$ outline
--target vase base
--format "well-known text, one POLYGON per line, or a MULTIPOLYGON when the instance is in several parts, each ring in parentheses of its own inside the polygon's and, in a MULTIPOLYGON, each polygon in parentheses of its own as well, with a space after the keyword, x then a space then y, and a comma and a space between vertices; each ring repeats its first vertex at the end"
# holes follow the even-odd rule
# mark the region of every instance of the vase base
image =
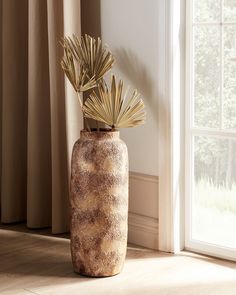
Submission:
POLYGON ((119 272, 112 274, 100 274, 102 275, 98 274, 98 275, 86 273, 84 272, 74 270, 75 273, 82 276, 90 278, 101 278, 112 277, 117 275, 121 273, 119 272))

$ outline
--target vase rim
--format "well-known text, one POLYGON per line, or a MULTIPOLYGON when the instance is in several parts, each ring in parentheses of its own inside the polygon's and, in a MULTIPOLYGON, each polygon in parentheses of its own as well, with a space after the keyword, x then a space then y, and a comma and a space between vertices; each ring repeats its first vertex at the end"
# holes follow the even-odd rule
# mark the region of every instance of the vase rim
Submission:
POLYGON ((106 139, 119 138, 119 134, 120 134, 119 130, 113 130, 104 128, 100 128, 98 132, 95 128, 95 130, 89 131, 84 129, 80 131, 80 134, 81 138, 94 139, 106 139))

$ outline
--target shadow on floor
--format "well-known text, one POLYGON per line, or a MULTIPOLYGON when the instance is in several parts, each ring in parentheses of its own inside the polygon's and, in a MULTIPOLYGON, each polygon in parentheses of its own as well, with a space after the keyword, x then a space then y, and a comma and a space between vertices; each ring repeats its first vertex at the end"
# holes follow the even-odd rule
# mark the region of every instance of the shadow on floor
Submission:
POLYGON ((30 230, 21 225, 1 225, 0 232, 0 273, 9 276, 16 274, 19 275, 41 276, 60 277, 72 277, 78 279, 79 277, 84 280, 89 280, 89 278, 81 277, 77 274, 73 272, 70 253, 70 240, 63 237, 55 236, 50 235, 50 229, 36 231, 30 230))
POLYGON ((20 232, 34 234, 49 236, 64 238, 68 239, 70 238, 70 234, 69 232, 60 234, 52 234, 51 229, 51 227, 42 228, 34 229, 28 228, 26 222, 15 222, 17 223, 12 223, 6 224, 0 223, 0 229, 12 231, 16 232, 20 232))

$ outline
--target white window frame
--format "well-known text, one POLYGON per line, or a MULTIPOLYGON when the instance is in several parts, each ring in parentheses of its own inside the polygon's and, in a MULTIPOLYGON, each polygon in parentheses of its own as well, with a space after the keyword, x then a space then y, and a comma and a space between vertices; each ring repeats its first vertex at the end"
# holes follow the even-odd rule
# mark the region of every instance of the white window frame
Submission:
MULTIPOLYGON (((191 201, 192 189, 191 182, 193 178, 193 152, 192 148, 193 144, 192 140, 194 135, 202 135, 227 138, 236 138, 236 131, 217 130, 206 128, 197 128, 193 126, 193 91, 192 87, 193 83, 193 69, 194 71, 193 62, 193 30, 192 21, 193 17, 192 13, 193 9, 193 0, 186 0, 186 73, 190 73, 186 77, 186 107, 185 112, 186 116, 185 118, 186 122, 185 133, 185 151, 186 155, 185 176, 185 249, 195 252, 232 260, 236 261, 236 252, 229 248, 219 246, 204 242, 193 240, 191 237, 191 201)), ((223 83, 221 80, 221 101, 222 99, 222 87, 223 83)), ((223 18, 221 14, 221 25, 223 22, 223 18)), ((221 108, 221 119, 222 117, 222 107, 221 108)), ((220 124, 222 128, 222 119, 220 124)), ((223 50, 221 47, 221 55, 223 50)), ((223 66, 221 63, 221 70, 223 66)), ((222 11, 222 5, 220 10, 222 11)), ((222 106, 222 100, 220 105, 222 106)), ((223 2, 221 1, 221 6, 223 2)))
POLYGON ((166 0, 162 2, 164 6, 164 23, 158 23, 162 30, 162 38, 160 41, 164 41, 165 53, 164 59, 165 61, 165 72, 162 73, 164 89, 161 89, 161 94, 159 98, 159 140, 160 144, 159 151, 159 165, 160 169, 159 176, 159 250, 167 252, 177 253, 184 248, 184 217, 183 180, 184 162, 183 164, 184 146, 183 142, 184 134, 184 115, 183 117, 184 93, 183 81, 184 73, 184 53, 185 43, 184 38, 185 0, 166 0))

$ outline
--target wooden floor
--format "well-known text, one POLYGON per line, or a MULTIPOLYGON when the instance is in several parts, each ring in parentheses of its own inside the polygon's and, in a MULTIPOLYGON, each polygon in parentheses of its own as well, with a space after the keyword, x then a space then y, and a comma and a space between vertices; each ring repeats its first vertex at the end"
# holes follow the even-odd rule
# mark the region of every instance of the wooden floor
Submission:
POLYGON ((98 279, 79 276, 73 272, 70 258, 69 237, 53 236, 48 235, 48 230, 40 231, 30 231, 21 226, 0 226, 0 295, 7 295, 14 294, 23 295, 38 294, 99 295, 165 295, 169 294, 180 295, 190 294, 193 295, 222 295, 236 295, 236 264, 225 261, 184 252, 179 255, 174 255, 157 252, 132 246, 128 247, 127 258, 123 272, 115 277, 98 279))

